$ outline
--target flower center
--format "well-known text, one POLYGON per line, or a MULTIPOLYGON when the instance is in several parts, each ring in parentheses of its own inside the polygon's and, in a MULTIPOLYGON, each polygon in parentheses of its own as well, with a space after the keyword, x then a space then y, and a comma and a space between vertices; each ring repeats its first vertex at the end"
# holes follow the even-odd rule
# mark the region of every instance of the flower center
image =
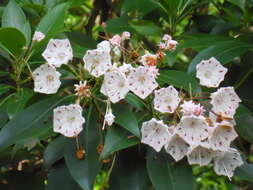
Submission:
POLYGON ((60 52, 58 55, 58 57, 60 60, 64 60, 66 55, 64 52, 60 52))
POLYGON ((140 76, 138 80, 139 82, 143 84, 144 83, 146 79, 145 80, 145 76, 140 76))
POLYGON ((212 74, 210 71, 206 71, 204 75, 206 78, 211 78, 212 74))
POLYGON ((52 82, 54 80, 54 76, 50 75, 49 75, 46 77, 47 81, 48 82, 52 82))
POLYGON ((68 122, 71 123, 75 121, 75 117, 73 116, 69 117, 68 118, 68 122))
POLYGON ((123 88, 125 86, 124 82, 121 82, 117 85, 121 88, 123 88))

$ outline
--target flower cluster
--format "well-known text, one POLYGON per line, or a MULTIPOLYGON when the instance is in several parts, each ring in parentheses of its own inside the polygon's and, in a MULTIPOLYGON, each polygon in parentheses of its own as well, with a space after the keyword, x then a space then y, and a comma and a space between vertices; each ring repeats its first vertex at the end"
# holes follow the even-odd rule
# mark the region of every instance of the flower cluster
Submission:
MULTIPOLYGON (((242 158, 237 150, 230 147, 231 142, 238 136, 234 128, 235 123, 233 116, 241 101, 235 92, 233 87, 222 87, 210 94, 210 99, 211 109, 206 108, 190 98, 189 100, 183 99, 172 85, 168 87, 159 89, 154 92, 154 108, 161 113, 172 113, 176 114, 178 118, 178 122, 170 122, 169 120, 167 125, 161 120, 154 118, 142 124, 142 142, 152 147, 157 151, 160 151, 163 146, 168 154, 169 154, 177 161, 181 160, 186 155, 189 163, 190 164, 197 164, 201 166, 208 165, 213 161, 214 165, 214 171, 219 175, 224 175, 232 178, 235 168, 243 164, 242 158)), ((222 81, 227 71, 216 59, 212 57, 208 60, 201 61, 197 66, 197 76, 200 80, 200 84, 209 87, 217 87, 222 81)))
MULTIPOLYGON (((221 87, 208 96, 209 104, 201 105, 199 100, 203 97, 190 97, 188 98, 171 85, 167 87, 159 88, 156 80, 159 74, 159 70, 157 64, 163 57, 166 50, 174 51, 178 43, 169 35, 164 35, 162 41, 159 45, 159 50, 154 54, 147 51, 132 64, 119 61, 118 57, 124 54, 124 44, 130 40, 131 34, 128 32, 124 32, 120 35, 116 35, 109 39, 98 43, 96 49, 87 50, 83 58, 84 64, 83 68, 88 74, 90 78, 97 79, 102 79, 100 91, 108 100, 101 100, 106 103, 106 110, 104 116, 103 130, 106 126, 111 126, 114 122, 115 118, 111 105, 123 100, 130 91, 142 99, 146 99, 148 96, 154 97, 152 103, 155 113, 152 119, 143 123, 141 130, 142 137, 141 142, 152 147, 158 152, 164 147, 165 151, 178 161, 187 156, 189 164, 197 164, 201 166, 207 165, 213 161, 214 165, 214 170, 217 174, 232 177, 236 167, 240 166, 243 162, 238 151, 230 146, 231 142, 238 136, 234 128, 235 122, 233 117, 241 101, 232 87, 221 87)), ((47 94, 56 93, 61 84, 60 79, 61 74, 56 69, 69 62, 73 57, 72 49, 68 39, 51 39, 42 55, 48 63, 39 66, 33 73, 34 85, 34 91, 47 94)), ((87 81, 80 81, 80 83, 75 85, 75 89, 78 100, 76 104, 72 104, 54 109, 54 131, 62 134, 68 137, 75 137, 82 131, 85 120, 82 115, 82 108, 79 104, 79 100, 83 98, 95 98, 90 90, 91 86, 87 81)), ((196 66, 196 76, 200 81, 201 85, 211 88, 217 88, 224 79, 228 69, 224 67, 213 56, 208 60, 203 60, 196 66)), ((43 36, 40 32, 34 36, 34 41, 40 41, 43 36)))

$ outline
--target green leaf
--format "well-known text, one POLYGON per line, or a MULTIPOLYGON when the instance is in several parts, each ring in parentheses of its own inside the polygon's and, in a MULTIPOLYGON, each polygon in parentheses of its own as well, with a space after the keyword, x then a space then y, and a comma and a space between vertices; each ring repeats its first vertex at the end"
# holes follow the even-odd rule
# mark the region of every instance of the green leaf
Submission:
POLYGON ((79 136, 79 140, 81 145, 84 149, 86 153, 85 152, 85 157, 83 160, 79 160, 76 156, 76 143, 75 139, 67 139, 66 141, 65 152, 64 157, 68 168, 72 176, 75 180, 83 189, 88 190, 93 190, 93 187, 96 176, 98 173, 101 166, 99 159, 99 155, 97 151, 97 148, 99 144, 99 132, 98 132, 100 125, 98 115, 99 115, 94 109, 92 105, 88 111, 86 119, 86 123, 85 130, 79 136))
POLYGON ((42 19, 38 25, 36 30, 42 32, 46 35, 48 36, 52 36, 63 30, 65 15, 66 10, 69 8, 69 3, 63 3, 58 5, 48 12, 42 19))
POLYGON ((244 138, 244 139, 252 144, 253 144, 253 117, 251 115, 247 114, 248 115, 243 115, 239 117, 237 117, 235 118, 237 125, 235 127, 236 131, 238 132, 240 136, 244 138))
POLYGON ((144 22, 146 23, 130 24, 130 26, 138 33, 140 34, 138 35, 149 36, 157 36, 161 35, 162 31, 161 28, 151 22, 144 22))
POLYGON ((129 92, 125 98, 125 101, 129 104, 140 110, 144 110, 145 106, 145 102, 143 101, 135 95, 133 93, 129 92))
POLYGON ((236 168, 235 172, 235 176, 243 180, 246 180, 253 183, 253 164, 247 164, 247 163, 243 165, 237 168, 236 168))
POLYGON ((126 106, 122 105, 116 105, 114 106, 113 107, 113 112, 115 116, 115 123, 116 123, 127 130, 135 135, 135 136, 140 137, 140 131, 138 127, 138 123, 136 118, 135 116, 126 106))
POLYGON ((26 19, 26 17, 23 11, 14 0, 10 0, 8 4, 4 10, 2 17, 2 27, 12 27, 16 28, 21 31, 25 35, 27 44, 27 46, 30 40, 30 36, 31 30, 29 22, 26 19))
POLYGON ((70 101, 71 96, 64 97, 60 98, 56 96, 54 96, 41 101, 40 101, 30 106, 26 109, 18 114, 4 126, 0 132, 0 145, 1 149, 18 142, 19 141, 24 139, 25 137, 28 138, 31 136, 36 136, 36 133, 34 133, 34 130, 38 132, 46 127, 50 127, 52 125, 47 125, 47 121, 51 121, 52 115, 52 110, 57 106, 70 101))
POLYGON ((174 164, 173 162, 169 162, 167 158, 166 159, 167 155, 158 154, 154 154, 150 152, 148 154, 147 161, 147 165, 148 173, 152 183, 154 186, 156 190, 194 190, 195 182, 191 167, 187 163, 183 162, 182 161, 174 164))
POLYGON ((173 70, 161 70, 157 82, 162 86, 166 84, 172 85, 178 88, 181 88, 188 92, 190 92, 190 88, 191 88, 193 93, 197 93, 201 92, 201 88, 197 80, 190 75, 185 72, 173 70))
POLYGON ((125 14, 131 11, 138 11, 142 13, 144 15, 153 10, 159 7, 156 2, 157 1, 151 0, 133 0, 135 1, 128 0, 124 0, 122 6, 121 10, 122 14, 125 14))
POLYGON ((10 54, 14 55, 12 56, 18 55, 22 52, 22 48, 26 45, 26 41, 25 37, 22 32, 15 28, 1 28, 0 31, 0 48, 2 48, 2 49, 10 54))
POLYGON ((139 143, 139 139, 135 137, 131 138, 128 138, 128 133, 124 129, 116 127, 117 126, 113 126, 108 129, 105 139, 105 142, 103 150, 101 154, 101 158, 103 159, 107 157, 113 153, 120 150, 133 146, 139 143))
POLYGON ((231 61, 236 57, 239 56, 249 50, 249 48, 253 47, 253 45, 242 42, 238 40, 232 40, 234 41, 229 41, 215 45, 209 47, 198 53, 196 57, 193 59, 188 68, 188 73, 194 73, 196 70, 196 65, 202 61, 200 60, 206 60, 212 57, 214 57, 218 60, 223 64, 225 64, 231 61))
POLYGON ((1 105, 7 112, 11 120, 17 113, 18 113, 24 109, 26 105, 26 104, 29 100, 34 94, 33 90, 27 88, 25 89, 21 89, 16 93, 11 94, 7 100, 2 104, 1 105))
POLYGON ((133 30, 129 24, 129 17, 127 15, 123 15, 123 16, 109 20, 107 23, 106 31, 110 33, 110 32, 113 33, 120 33, 126 31, 133 32, 133 30))
POLYGON ((54 163, 62 158, 63 158, 64 154, 65 138, 64 136, 60 136, 56 138, 51 142, 50 142, 46 149, 45 149, 43 158, 44 162, 43 163, 45 167, 49 167, 54 164, 54 163))
POLYGON ((48 185, 46 185, 45 190, 57 190, 55 189, 64 190, 82 190, 78 184, 74 181, 67 168, 66 165, 62 164, 61 165, 57 165, 57 166, 52 168, 49 173, 48 180, 48 185))
POLYGON ((4 110, 0 109, 0 129, 6 124, 9 118, 8 115, 4 110))
POLYGON ((244 10, 245 5, 246 1, 247 0, 228 0, 229 2, 237 6, 243 10, 244 10))
POLYGON ((9 91, 12 87, 12 86, 4 84, 0 84, 0 95, 1 95, 9 91))
POLYGON ((183 42, 178 45, 177 49, 190 48, 199 51, 209 47, 213 45, 221 44, 228 41, 231 41, 231 38, 224 36, 216 35, 204 34, 201 33, 197 34, 185 35, 181 36, 183 42))
POLYGON ((147 170, 145 165, 145 161, 142 160, 142 163, 141 161, 129 162, 125 160, 121 159, 117 159, 110 177, 110 189, 115 190, 148 190, 150 185, 149 176, 148 178, 147 170))

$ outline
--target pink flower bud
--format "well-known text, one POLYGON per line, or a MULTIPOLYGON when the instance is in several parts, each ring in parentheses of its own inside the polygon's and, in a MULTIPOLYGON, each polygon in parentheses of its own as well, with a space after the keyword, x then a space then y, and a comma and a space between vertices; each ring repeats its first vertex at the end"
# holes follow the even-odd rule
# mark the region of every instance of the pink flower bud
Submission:
POLYGON ((36 31, 35 32, 33 37, 33 41, 35 42, 39 42, 45 38, 45 36, 42 32, 36 31))
POLYGON ((109 40, 112 45, 115 46, 120 46, 121 41, 121 37, 119 35, 115 35, 109 40))

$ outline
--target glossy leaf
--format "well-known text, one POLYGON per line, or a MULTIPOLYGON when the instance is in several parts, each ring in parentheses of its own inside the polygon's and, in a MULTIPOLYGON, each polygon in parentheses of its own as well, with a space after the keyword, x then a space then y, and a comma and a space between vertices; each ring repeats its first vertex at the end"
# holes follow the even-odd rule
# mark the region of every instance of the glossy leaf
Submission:
POLYGON ((140 131, 138 127, 138 123, 136 118, 134 114, 126 107, 128 106, 120 105, 117 105, 113 106, 113 112, 115 116, 115 123, 116 123, 127 130, 133 134, 138 137, 140 137, 140 131))
POLYGON ((106 28, 107 32, 118 33, 126 31, 132 32, 133 30, 129 24, 129 17, 125 15, 121 16, 122 17, 112 19, 107 22, 107 26, 106 28))
POLYGON ((160 28, 154 24, 149 22, 148 23, 136 24, 131 24, 131 27, 138 33, 140 34, 138 35, 149 36, 157 36, 161 35, 161 28, 160 28))
POLYGON ((26 19, 26 17, 23 11, 18 5, 15 0, 10 0, 8 4, 4 10, 2 17, 2 27, 12 27, 16 28, 22 32, 26 37, 27 42, 31 41, 30 40, 30 37, 31 31, 29 22, 26 19))
POLYGON ((149 176, 156 190, 194 190, 195 182, 191 167, 186 163, 182 162, 183 161, 176 163, 169 162, 165 155, 160 154, 160 155, 149 152, 148 156, 147 157, 147 167, 149 176))
POLYGON ((236 120, 237 125, 235 127, 236 131, 238 132, 241 137, 242 137, 247 141, 253 144, 253 117, 251 115, 247 114, 248 115, 243 115, 240 117, 235 118, 236 120))
POLYGON ((13 144, 19 141, 24 139, 24 137, 29 138, 30 135, 37 135, 30 131, 36 130, 39 130, 45 128, 46 126, 49 127, 51 126, 46 123, 51 120, 52 111, 55 107, 67 102, 69 102, 71 97, 67 96, 67 97, 60 98, 56 96, 54 96, 41 101, 40 101, 30 106, 26 109, 18 114, 1 129, 0 134, 0 147, 3 148, 13 144))
POLYGON ((80 160, 76 157, 76 147, 77 147, 75 139, 67 139, 66 142, 64 158, 65 158, 67 166, 71 174, 74 179, 83 189, 88 190, 93 190, 93 186, 95 181, 96 176, 98 173, 101 166, 99 159, 99 155, 97 151, 97 148, 99 144, 99 134, 98 130, 100 126, 101 127, 98 121, 98 113, 94 109, 92 105, 86 113, 86 119, 85 130, 79 135, 79 139, 80 145, 85 150, 85 154, 84 159, 80 160))
POLYGON ((195 78, 190 75, 189 75, 186 73, 181 71, 171 70, 161 70, 158 79, 158 83, 162 86, 166 84, 175 86, 175 87, 184 89, 185 91, 189 92, 191 87, 193 93, 197 93, 201 92, 201 88, 199 84, 195 78))
POLYGON ((131 11, 138 11, 144 14, 145 14, 157 8, 158 8, 158 6, 154 0, 140 0, 134 1, 124 0, 122 6, 121 10, 123 14, 126 13, 130 12, 131 11))
POLYGON ((46 185, 45 190, 54 190, 58 189, 63 190, 82 190, 78 184, 74 181, 67 168, 66 165, 62 164, 52 168, 49 173, 48 180, 48 185, 46 185))
POLYGON ((135 162, 131 162, 123 161, 119 159, 117 159, 113 169, 112 174, 110 178, 110 189, 115 190, 130 190, 128 189, 135 190, 145 190, 149 189, 150 185, 149 176, 148 178, 147 170, 145 165, 145 161, 139 161, 135 160, 135 162))
POLYGON ((238 40, 232 40, 234 41, 229 41, 219 44, 211 46, 207 48, 202 51, 193 59, 188 68, 188 73, 194 73, 196 70, 196 65, 202 60, 206 60, 212 57, 214 57, 218 60, 223 64, 225 64, 231 61, 236 57, 239 56, 249 50, 249 48, 253 47, 253 45, 242 42, 241 42, 238 40))
POLYGON ((235 176, 243 180, 246 180, 253 183, 253 164, 248 164, 246 163, 240 167, 238 167, 235 171, 235 176))
POLYGON ((133 93, 129 92, 125 98, 125 101, 129 104, 140 110, 144 110, 145 106, 145 102, 143 101, 135 95, 133 93))
POLYGON ((105 138, 105 142, 103 150, 101 154, 101 158, 103 159, 107 157, 115 152, 135 145, 139 143, 139 139, 138 139, 135 137, 129 137, 127 131, 124 130, 115 126, 111 126, 108 130, 105 138))
POLYGON ((12 28, 8 27, 9 28, 1 28, 0 31, 0 48, 1 48, 8 53, 12 54, 13 56, 18 55, 22 52, 22 48, 26 45, 26 41, 25 37, 22 32, 21 32, 17 29, 16 28, 12 28))
POLYGON ((6 101, 1 104, 1 108, 2 106, 7 112, 11 120, 17 113, 18 113, 24 109, 26 105, 26 104, 29 100, 34 94, 33 90, 26 88, 22 89, 20 89, 20 91, 16 93, 11 94, 6 101))
POLYGON ((59 136, 49 143, 46 149, 45 149, 43 158, 44 160, 44 166, 49 167, 54 164, 54 163, 62 158, 63 158, 64 154, 65 138, 64 136, 59 136))
POLYGON ((67 3, 63 3, 61 4, 60 4, 55 7, 44 16, 38 25, 36 30, 42 32, 46 35, 48 36, 52 36, 63 30, 64 21, 65 15, 66 10, 69 8, 69 4, 67 3))

